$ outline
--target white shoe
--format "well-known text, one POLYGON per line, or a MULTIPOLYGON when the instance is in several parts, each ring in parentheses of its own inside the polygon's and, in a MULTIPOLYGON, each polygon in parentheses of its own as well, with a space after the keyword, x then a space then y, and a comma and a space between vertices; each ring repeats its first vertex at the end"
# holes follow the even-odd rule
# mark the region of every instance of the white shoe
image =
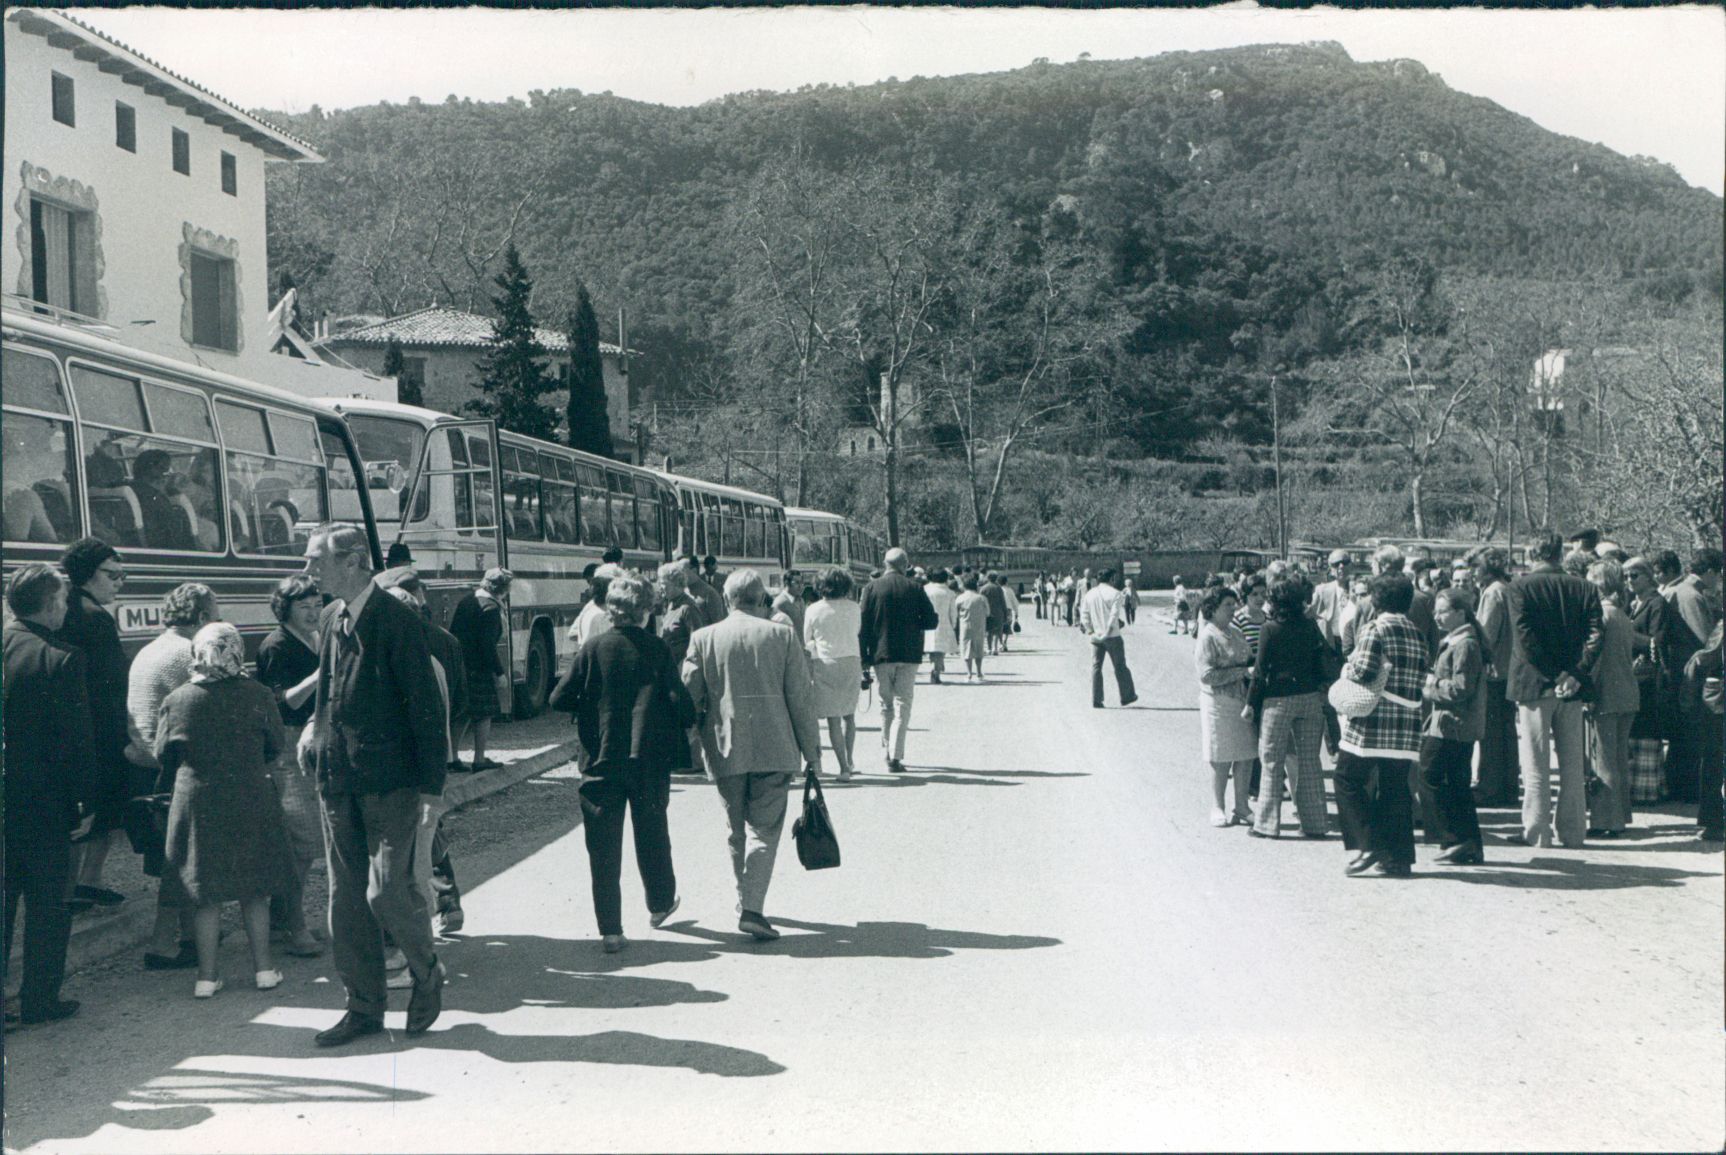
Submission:
POLYGON ((1210 824, 1214 827, 1223 828, 1233 825, 1233 820, 1229 813, 1221 808, 1212 808, 1210 819, 1210 824))
POLYGON ((256 989, 263 991, 271 990, 279 986, 283 980, 283 974, 278 970, 255 971, 255 981, 256 989))
POLYGON ((650 913, 650 926, 656 929, 661 927, 679 908, 681 903, 681 896, 676 896, 670 906, 664 912, 650 913))
POLYGON ((194 988, 194 998, 203 999, 211 998, 224 987, 224 980, 219 978, 215 980, 196 980, 194 988))
POLYGON ((389 973, 386 979, 386 988, 391 990, 412 988, 414 984, 414 979, 411 971, 405 968, 389 973))

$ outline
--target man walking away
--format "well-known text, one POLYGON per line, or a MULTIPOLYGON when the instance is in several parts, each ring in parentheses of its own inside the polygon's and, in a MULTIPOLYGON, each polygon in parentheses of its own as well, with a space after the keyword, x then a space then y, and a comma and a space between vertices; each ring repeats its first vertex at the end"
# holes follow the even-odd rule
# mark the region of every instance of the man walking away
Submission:
POLYGON ((922 656, 924 632, 937 626, 940 621, 924 589, 905 575, 910 563, 906 551, 895 546, 885 554, 886 572, 866 586, 862 597, 859 648, 864 671, 873 669, 880 688, 883 751, 890 773, 903 773, 906 737, 914 694, 916 672, 922 656))
POLYGON ((1113 568, 1105 568, 1099 573, 1097 584, 1083 598, 1080 611, 1080 625, 1092 645, 1092 696, 1094 708, 1104 708, 1103 664, 1105 653, 1113 665, 1121 706, 1131 705, 1137 698, 1131 674, 1126 663, 1123 639, 1120 632, 1126 621, 1124 594, 1113 585, 1115 574, 1113 568))
POLYGON ((448 762, 445 709, 424 630, 416 614, 377 587, 372 574, 366 536, 358 526, 336 523, 318 528, 307 543, 306 570, 333 600, 321 618, 316 712, 302 739, 303 757, 315 763, 322 800, 330 870, 330 906, 335 963, 347 993, 347 1012, 335 1026, 316 1035, 317 1046, 336 1046, 382 1031, 387 995, 383 933, 405 954, 414 983, 405 1026, 409 1036, 424 1033, 439 1015, 446 972, 434 953, 425 895, 416 884, 413 861, 420 829, 433 821, 448 762))
POLYGON ((702 746, 708 770, 726 810, 732 861, 738 892, 739 930, 762 942, 779 936, 763 912, 786 810, 788 788, 799 765, 820 772, 820 743, 809 670, 801 642, 790 629, 767 620, 768 601, 764 583, 753 569, 734 572, 724 585, 730 612, 723 621, 695 632, 681 674, 700 722, 702 746))

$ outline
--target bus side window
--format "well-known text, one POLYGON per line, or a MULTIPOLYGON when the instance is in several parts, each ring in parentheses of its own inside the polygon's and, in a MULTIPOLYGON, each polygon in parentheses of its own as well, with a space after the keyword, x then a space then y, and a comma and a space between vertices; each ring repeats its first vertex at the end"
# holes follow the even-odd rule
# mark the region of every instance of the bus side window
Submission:
POLYGON ((7 541, 68 544, 79 536, 79 504, 76 493, 77 465, 66 394, 56 360, 7 347, 0 373, 0 401, 5 405, 0 463, 4 472, 4 537, 7 541), (39 415, 25 415, 20 409, 36 410, 39 415))
POLYGON ((657 552, 662 551, 662 542, 660 508, 661 504, 658 488, 647 477, 634 477, 636 497, 640 547, 657 552))
POLYGON ((131 376, 76 364, 70 374, 84 424, 93 531, 108 533, 110 544, 162 550, 216 552, 222 548, 221 531, 215 518, 218 488, 214 434, 204 396, 144 383, 131 376), (154 431, 171 434, 173 438, 150 435, 154 431))

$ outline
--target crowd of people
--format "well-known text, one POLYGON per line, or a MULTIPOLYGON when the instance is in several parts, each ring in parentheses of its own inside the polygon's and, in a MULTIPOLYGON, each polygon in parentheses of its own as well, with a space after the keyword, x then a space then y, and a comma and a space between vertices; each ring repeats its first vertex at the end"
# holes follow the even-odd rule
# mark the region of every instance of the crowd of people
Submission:
POLYGON ((1193 634, 1199 687, 1202 751, 1211 769, 1213 826, 1245 826, 1251 837, 1278 838, 1285 783, 1293 795, 1300 833, 1309 838, 1327 837, 1323 755, 1327 751, 1349 875, 1407 876, 1415 861, 1416 827, 1443 865, 1477 865, 1487 861, 1479 808, 1520 807, 1519 829, 1504 841, 1525 846, 1579 848, 1588 839, 1620 839, 1632 825, 1635 805, 1665 801, 1696 804, 1700 838, 1718 843, 1723 837, 1721 766, 1721 552, 1698 548, 1686 564, 1670 549, 1634 557, 1590 530, 1568 540, 1549 533, 1532 548, 1530 570, 1514 577, 1505 550, 1482 546, 1446 568, 1387 544, 1372 554, 1370 573, 1355 573, 1347 550, 1329 555, 1329 579, 1316 585, 1301 568, 1274 560, 1265 570, 1176 581, 1170 634, 1193 634))

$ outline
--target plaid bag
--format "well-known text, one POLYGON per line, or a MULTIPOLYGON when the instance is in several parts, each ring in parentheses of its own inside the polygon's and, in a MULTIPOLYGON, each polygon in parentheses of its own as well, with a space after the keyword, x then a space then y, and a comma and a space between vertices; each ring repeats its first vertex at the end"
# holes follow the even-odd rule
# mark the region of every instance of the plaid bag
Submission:
POLYGON ((1638 804, 1658 802, 1663 789, 1662 756, 1662 741, 1658 739, 1631 739, 1629 743, 1629 765, 1631 801, 1638 804))

